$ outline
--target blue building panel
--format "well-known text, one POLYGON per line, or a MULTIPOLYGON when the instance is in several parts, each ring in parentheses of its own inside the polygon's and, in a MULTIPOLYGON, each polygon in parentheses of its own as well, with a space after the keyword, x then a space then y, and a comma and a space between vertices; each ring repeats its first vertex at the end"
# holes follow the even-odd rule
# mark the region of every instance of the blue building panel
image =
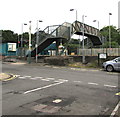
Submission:
POLYGON ((0 55, 9 56, 16 56, 16 54, 17 56, 16 51, 8 51, 8 43, 0 43, 0 55))

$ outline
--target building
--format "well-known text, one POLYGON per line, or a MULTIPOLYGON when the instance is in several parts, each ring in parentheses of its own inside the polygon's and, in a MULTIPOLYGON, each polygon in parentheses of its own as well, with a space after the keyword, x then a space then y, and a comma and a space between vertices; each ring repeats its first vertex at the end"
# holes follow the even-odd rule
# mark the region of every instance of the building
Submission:
POLYGON ((17 44, 15 43, 0 43, 0 57, 1 55, 4 56, 17 56, 17 44))

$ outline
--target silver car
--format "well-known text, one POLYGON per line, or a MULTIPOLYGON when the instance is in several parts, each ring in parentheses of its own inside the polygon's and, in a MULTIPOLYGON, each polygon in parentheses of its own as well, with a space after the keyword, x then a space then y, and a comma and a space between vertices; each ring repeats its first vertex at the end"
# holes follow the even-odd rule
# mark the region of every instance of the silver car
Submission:
POLYGON ((120 57, 114 59, 113 60, 107 61, 103 63, 103 68, 109 72, 111 72, 115 70, 118 71, 120 71, 120 57))

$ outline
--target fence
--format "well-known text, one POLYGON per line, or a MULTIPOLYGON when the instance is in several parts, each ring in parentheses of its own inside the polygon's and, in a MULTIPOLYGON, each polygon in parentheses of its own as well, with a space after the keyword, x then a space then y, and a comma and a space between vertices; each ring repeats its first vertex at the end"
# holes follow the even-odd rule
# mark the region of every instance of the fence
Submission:
POLYGON ((83 49, 79 49, 79 54, 82 55, 83 53, 84 52, 84 55, 87 56, 98 56, 98 53, 107 53, 108 56, 120 56, 120 48, 109 48, 111 49, 107 48, 103 48, 95 49, 97 48, 93 48, 89 49, 84 49, 84 50, 83 52, 83 49))

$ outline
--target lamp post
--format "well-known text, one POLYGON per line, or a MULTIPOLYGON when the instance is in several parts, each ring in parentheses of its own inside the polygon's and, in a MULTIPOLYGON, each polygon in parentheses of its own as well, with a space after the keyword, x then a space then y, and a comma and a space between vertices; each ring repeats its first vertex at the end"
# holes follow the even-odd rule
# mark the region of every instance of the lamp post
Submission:
POLYGON ((23 55, 23 26, 28 24, 24 23, 22 23, 21 32, 21 58, 23 55))
POLYGON ((97 20, 93 20, 93 22, 97 22, 98 24, 98 31, 99 29, 99 21, 97 20))
POLYGON ((111 47, 111 34, 110 21, 110 17, 112 14, 113 13, 109 13, 109 50, 111 47))
POLYGON ((36 64, 38 60, 38 47, 37 49, 38 45, 39 33, 38 23, 40 22, 44 22, 41 20, 37 20, 37 24, 36 31, 37 29, 36 34, 36 64))
POLYGON ((70 11, 74 11, 75 10, 76 12, 76 22, 77 20, 77 15, 78 17, 77 12, 77 11, 78 10, 74 9, 70 9, 70 11))
POLYGON ((28 61, 30 65, 31 62, 31 21, 29 21, 29 49, 28 56, 29 60, 28 61))
POLYGON ((82 63, 85 63, 85 58, 84 45, 84 17, 88 17, 84 15, 82 15, 82 28, 83 26, 82 31, 82 46, 83 52, 82 59, 82 63))

